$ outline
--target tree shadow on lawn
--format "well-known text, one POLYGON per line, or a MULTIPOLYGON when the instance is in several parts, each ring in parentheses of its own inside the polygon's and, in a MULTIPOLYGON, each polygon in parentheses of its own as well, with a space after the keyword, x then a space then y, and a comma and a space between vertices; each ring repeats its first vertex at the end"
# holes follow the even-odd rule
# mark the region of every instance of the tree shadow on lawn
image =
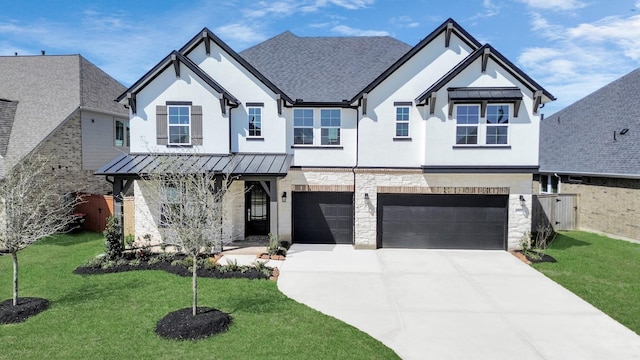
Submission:
POLYGON ((81 232, 55 234, 55 235, 42 239, 34 244, 34 246, 43 245, 72 246, 101 239, 104 239, 104 235, 101 233, 86 231, 79 231, 81 232))
POLYGON ((127 291, 134 291, 145 285, 144 282, 139 279, 120 280, 109 284, 97 284, 87 279, 83 283, 71 289, 59 297, 52 300, 52 303, 71 306, 111 296, 115 293, 119 293, 123 289, 127 289, 127 291))
POLYGON ((550 248, 557 250, 565 250, 574 247, 589 246, 592 244, 575 238, 566 233, 557 233, 555 238, 551 244, 550 248))

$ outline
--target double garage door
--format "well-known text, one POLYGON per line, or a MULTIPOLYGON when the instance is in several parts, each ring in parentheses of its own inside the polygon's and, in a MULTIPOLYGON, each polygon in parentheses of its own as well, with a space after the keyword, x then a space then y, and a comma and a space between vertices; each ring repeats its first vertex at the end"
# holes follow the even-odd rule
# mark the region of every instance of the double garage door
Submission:
MULTIPOLYGON (((507 211, 508 195, 501 195, 378 194, 377 213, 377 246, 391 248, 479 249, 506 249, 506 242, 508 218, 507 211)), ((293 242, 298 243, 353 244, 353 192, 293 192, 293 242)))

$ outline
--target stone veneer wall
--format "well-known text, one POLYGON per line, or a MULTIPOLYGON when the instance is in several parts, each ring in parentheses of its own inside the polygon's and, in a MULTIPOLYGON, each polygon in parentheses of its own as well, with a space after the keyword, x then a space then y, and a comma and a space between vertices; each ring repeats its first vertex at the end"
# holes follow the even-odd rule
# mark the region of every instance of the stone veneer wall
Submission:
POLYGON ((82 170, 82 153, 80 112, 77 111, 55 132, 38 147, 35 154, 41 154, 47 156, 53 155, 52 164, 52 168, 50 171, 57 181, 61 181, 64 192, 81 192, 99 194, 106 194, 112 190, 112 185, 106 181, 103 176, 95 176, 93 170, 82 170))
POLYGON ((530 206, 532 202, 531 185, 532 178, 531 174, 425 174, 420 170, 377 169, 373 170, 357 169, 355 173, 355 190, 354 186, 354 174, 351 169, 291 169, 287 177, 278 181, 279 192, 287 191, 289 199, 287 203, 283 203, 278 198, 280 215, 279 222, 280 239, 291 241, 292 232, 291 191, 355 191, 355 248, 376 249, 377 211, 377 194, 381 192, 402 193, 451 193, 482 194, 509 194, 509 208, 508 249, 520 248, 523 235, 531 229, 531 217, 530 206), (524 207, 519 200, 520 194, 525 197, 524 207), (368 194, 369 199, 365 200, 364 193, 368 194))
POLYGON ((583 184, 561 183, 561 193, 579 194, 578 207, 578 225, 580 229, 589 231, 598 232, 630 240, 640 241, 640 180, 632 179, 600 178, 589 177, 583 179, 583 184))

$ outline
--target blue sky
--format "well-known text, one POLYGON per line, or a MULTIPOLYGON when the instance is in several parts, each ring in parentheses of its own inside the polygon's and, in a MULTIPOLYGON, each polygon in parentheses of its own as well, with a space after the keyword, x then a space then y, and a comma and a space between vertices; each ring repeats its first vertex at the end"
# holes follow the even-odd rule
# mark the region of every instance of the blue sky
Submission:
POLYGON ((415 0, 411 1, 375 0, 199 0, 195 1, 135 0, 92 1, 88 0, 0 0, 0 55, 38 55, 42 49, 48 54, 81 54, 128 87, 172 50, 179 48, 204 27, 208 27, 235 50, 240 51, 287 30, 299 36, 339 36, 390 35, 413 46, 449 17, 453 18, 482 43, 489 43, 557 97, 557 101, 547 105, 543 112, 549 115, 640 66, 640 0, 415 0))

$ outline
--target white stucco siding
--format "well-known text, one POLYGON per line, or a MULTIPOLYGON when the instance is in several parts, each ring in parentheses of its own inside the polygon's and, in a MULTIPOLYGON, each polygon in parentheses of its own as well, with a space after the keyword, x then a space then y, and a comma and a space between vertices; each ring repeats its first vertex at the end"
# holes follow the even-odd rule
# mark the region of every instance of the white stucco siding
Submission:
POLYGON ((410 106, 409 127, 409 139, 396 139, 396 111, 395 102, 409 102, 414 103, 415 98, 450 70, 452 66, 458 63, 471 53, 472 49, 458 38, 452 35, 450 47, 445 47, 444 32, 419 52, 368 94, 367 114, 362 116, 360 123, 360 166, 419 167, 424 163, 424 149, 430 145, 425 142, 425 119, 422 107, 410 106))
MULTIPOLYGON (((425 165, 446 166, 523 166, 538 165, 538 159, 539 115, 533 115, 533 92, 490 58, 485 74, 481 72, 481 59, 478 59, 439 91, 436 96, 436 112, 426 120, 426 130, 425 165), (510 114, 508 133, 508 147, 475 146, 466 148, 456 146, 456 107, 454 107, 452 116, 448 116, 449 105, 447 87, 519 87, 522 91, 523 97, 517 117, 515 117, 513 103, 509 104, 510 114)), ((478 141, 481 146, 484 141, 484 132, 481 132, 478 141)), ((479 123, 484 124, 485 119, 481 119, 479 123)), ((424 111, 428 116, 428 106, 424 111)))
POLYGON ((156 138, 156 105, 164 105, 169 101, 183 101, 190 102, 194 105, 201 105, 203 115, 203 145, 197 147, 197 152, 206 153, 220 154, 229 152, 229 139, 228 134, 229 122, 228 115, 223 115, 218 98, 219 94, 185 66, 181 64, 181 76, 177 78, 172 66, 169 67, 137 94, 137 114, 133 115, 130 121, 131 131, 131 152, 138 153, 151 152, 184 152, 183 148, 157 145, 156 138))
POLYGON ((240 101, 240 106, 231 110, 232 123, 231 127, 232 151, 244 153, 285 153, 286 121, 283 114, 278 114, 277 101, 277 95, 257 78, 217 45, 211 41, 210 55, 206 55, 204 42, 187 55, 188 57, 224 88, 240 101), (249 137, 249 129, 247 103, 262 103, 262 134, 256 138, 249 137))
POLYGON ((355 109, 343 108, 330 108, 333 109, 339 109, 341 114, 340 145, 323 146, 321 143, 321 127, 320 114, 322 109, 318 108, 304 108, 313 110, 314 118, 314 145, 294 145, 294 139, 293 108, 287 108, 285 112, 287 119, 287 152, 294 153, 293 166, 336 167, 351 167, 356 164, 357 126, 358 113, 355 109))

